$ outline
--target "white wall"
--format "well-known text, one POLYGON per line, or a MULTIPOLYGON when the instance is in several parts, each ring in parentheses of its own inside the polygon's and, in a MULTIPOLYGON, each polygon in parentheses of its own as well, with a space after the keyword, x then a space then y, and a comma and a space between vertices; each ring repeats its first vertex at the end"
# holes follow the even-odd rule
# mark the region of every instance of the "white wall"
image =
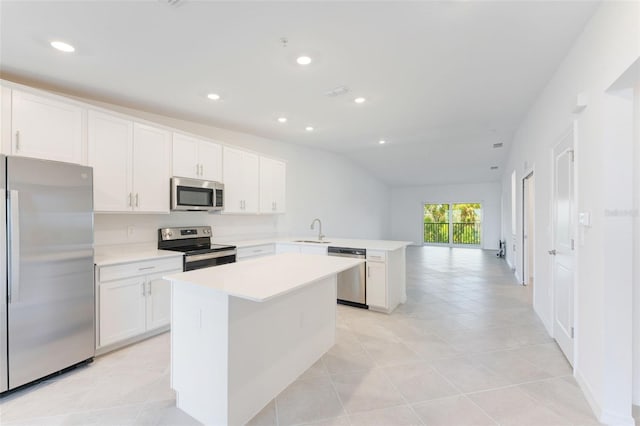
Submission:
MULTIPOLYGON (((575 374, 588 399, 601 421, 618 424, 631 424, 631 352, 632 296, 631 292, 632 250, 631 217, 612 217, 604 213, 611 210, 630 211, 632 198, 632 146, 627 137, 620 134, 627 125, 619 123, 627 100, 606 91, 610 86, 640 55, 640 2, 603 2, 553 77, 532 106, 515 135, 503 177, 503 234, 511 235, 510 195, 510 174, 516 169, 518 183, 532 167, 536 177, 536 220, 534 308, 549 330, 553 334, 553 310, 551 262, 546 250, 553 248, 551 237, 551 182, 552 170, 551 149, 576 121, 577 138, 576 155, 578 212, 591 212, 592 226, 577 233, 576 339, 575 374), (575 115, 576 98, 579 93, 587 93, 589 102, 585 110, 575 115)), ((515 244, 517 252, 512 253, 519 275, 521 271, 521 184, 517 188, 518 211, 515 244)))
MULTIPOLYGON (((634 204, 634 251, 635 255, 633 271, 634 277, 634 290, 633 303, 634 309, 633 313, 634 317, 633 324, 634 331, 633 370, 633 404, 640 407, 640 167, 634 167, 634 174, 635 195, 634 204)), ((640 166, 640 81, 635 86, 635 148, 634 163, 640 166)))
MULTIPOLYGON (((287 164, 287 174, 286 215, 226 215, 191 212, 175 212, 168 215, 97 214, 95 220, 95 241, 97 246, 127 243, 157 243, 157 228, 165 226, 213 225, 215 239, 252 239, 276 236, 312 236, 318 233, 309 229, 313 219, 317 217, 322 220, 324 234, 328 237, 344 237, 374 239, 387 238, 389 219, 389 188, 366 171, 343 156, 322 150, 270 140, 253 135, 232 131, 101 102, 85 97, 56 92, 80 101, 180 130, 284 160, 287 164)), ((45 90, 53 90, 31 82, 15 81, 45 90)), ((154 167, 151 160, 148 167, 154 167)))
POLYGON ((483 209, 482 249, 498 249, 498 242, 500 238, 501 209, 501 185, 498 181, 493 183, 412 186, 408 187, 392 187, 391 192, 391 238, 395 240, 411 241, 417 244, 422 244, 423 238, 423 203, 442 203, 481 202, 483 209))

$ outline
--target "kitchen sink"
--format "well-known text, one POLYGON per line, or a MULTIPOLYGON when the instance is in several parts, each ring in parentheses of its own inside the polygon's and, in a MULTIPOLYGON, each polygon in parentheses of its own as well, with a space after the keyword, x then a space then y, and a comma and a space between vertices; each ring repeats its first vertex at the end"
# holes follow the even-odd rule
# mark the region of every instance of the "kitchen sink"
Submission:
POLYGON ((308 240, 295 240, 292 242, 309 243, 325 244, 332 243, 329 241, 309 240, 308 240))

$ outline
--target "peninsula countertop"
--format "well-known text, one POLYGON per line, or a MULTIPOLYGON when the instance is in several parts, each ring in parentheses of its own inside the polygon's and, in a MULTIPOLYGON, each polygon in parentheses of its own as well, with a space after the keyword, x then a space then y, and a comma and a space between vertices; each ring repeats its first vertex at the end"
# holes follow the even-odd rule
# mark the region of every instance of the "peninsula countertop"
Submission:
POLYGON ((293 253, 287 253, 267 257, 252 259, 244 262, 221 265, 214 268, 207 268, 169 275, 164 278, 178 284, 183 283, 201 286, 236 297, 261 302, 286 294, 306 285, 328 277, 361 264, 363 260, 350 258, 330 257, 293 253))

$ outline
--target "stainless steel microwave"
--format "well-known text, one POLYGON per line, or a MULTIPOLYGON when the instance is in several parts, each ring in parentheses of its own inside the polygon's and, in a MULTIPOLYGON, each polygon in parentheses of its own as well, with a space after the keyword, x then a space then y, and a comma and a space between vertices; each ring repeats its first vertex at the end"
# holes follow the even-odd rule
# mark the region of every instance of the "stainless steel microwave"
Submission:
POLYGON ((171 190, 170 198, 172 211, 221 211, 224 207, 223 201, 224 197, 224 184, 218 182, 180 177, 172 177, 170 182, 171 190))

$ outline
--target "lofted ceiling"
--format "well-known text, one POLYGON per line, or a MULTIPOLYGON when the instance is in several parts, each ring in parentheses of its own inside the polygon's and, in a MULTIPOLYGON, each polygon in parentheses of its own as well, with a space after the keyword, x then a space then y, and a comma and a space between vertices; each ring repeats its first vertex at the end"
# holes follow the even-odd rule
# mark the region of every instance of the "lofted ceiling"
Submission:
POLYGON ((389 185, 498 181, 513 132, 568 51, 597 6, 595 1, 448 1, 444 2, 362 1, 221 2, 188 0, 106 1, 0 1, 0 71, 5 78, 26 79, 97 99, 292 143, 342 153, 389 185), (48 46, 54 38, 75 45, 75 53, 64 54, 48 46), (346 94, 328 97, 327 92, 342 85, 349 89, 346 94), (299 66, 295 58, 303 54, 312 57, 311 65, 299 66), (222 98, 211 102, 205 95, 215 92, 222 98), (357 95, 367 98, 361 105, 352 102, 357 95), (505 143, 502 149, 491 148, 497 142, 505 143), (283 124, 276 121, 281 115, 289 119, 283 124))

